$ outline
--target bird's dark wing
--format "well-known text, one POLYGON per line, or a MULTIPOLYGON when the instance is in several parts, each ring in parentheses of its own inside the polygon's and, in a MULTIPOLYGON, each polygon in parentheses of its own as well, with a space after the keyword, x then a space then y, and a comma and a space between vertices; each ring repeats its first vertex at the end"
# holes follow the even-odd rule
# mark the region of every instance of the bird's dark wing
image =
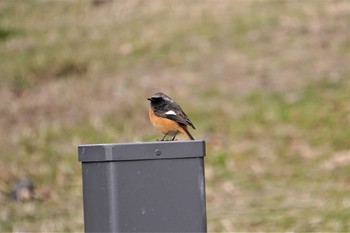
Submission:
POLYGON ((158 116, 170 119, 175 121, 179 123, 180 124, 186 125, 190 125, 193 129, 197 129, 195 127, 188 117, 178 104, 175 102, 171 103, 170 103, 165 106, 162 106, 162 108, 156 109, 154 109, 155 114, 158 116))
POLYGON ((183 112, 179 112, 175 115, 171 114, 165 114, 165 117, 169 119, 173 120, 181 124, 186 125, 190 125, 194 130, 195 128, 195 126, 193 124, 184 112, 182 111, 183 112))

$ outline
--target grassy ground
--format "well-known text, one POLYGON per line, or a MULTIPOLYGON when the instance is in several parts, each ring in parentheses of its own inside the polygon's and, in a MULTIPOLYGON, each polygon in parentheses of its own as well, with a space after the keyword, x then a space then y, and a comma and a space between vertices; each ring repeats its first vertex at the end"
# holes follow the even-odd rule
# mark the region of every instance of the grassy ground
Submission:
POLYGON ((160 137, 152 128, 147 118, 148 103, 145 98, 160 90, 175 98, 184 108, 198 129, 192 133, 197 138, 204 138, 207 143, 206 169, 208 225, 209 231, 350 231, 350 143, 350 5, 348 1, 237 1, 164 1, 114 0, 98 4, 94 1, 0 0, 0 126, 1 130, 0 141, 1 152, 0 163, 0 231, 83 231, 80 165, 77 159, 77 144, 86 143, 141 141, 152 141, 160 137), (14 202, 5 195, 17 178, 30 175, 35 183, 38 200, 22 203, 14 202))

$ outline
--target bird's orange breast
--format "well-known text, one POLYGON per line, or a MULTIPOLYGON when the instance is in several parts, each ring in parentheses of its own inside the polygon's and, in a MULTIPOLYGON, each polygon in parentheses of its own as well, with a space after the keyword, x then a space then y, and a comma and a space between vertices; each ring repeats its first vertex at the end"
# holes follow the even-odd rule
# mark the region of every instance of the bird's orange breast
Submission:
POLYGON ((157 116, 155 114, 151 107, 150 106, 149 113, 149 117, 151 121, 151 122, 155 128, 164 134, 173 135, 175 135, 179 133, 180 131, 178 130, 182 130, 178 123, 172 120, 165 118, 157 116))

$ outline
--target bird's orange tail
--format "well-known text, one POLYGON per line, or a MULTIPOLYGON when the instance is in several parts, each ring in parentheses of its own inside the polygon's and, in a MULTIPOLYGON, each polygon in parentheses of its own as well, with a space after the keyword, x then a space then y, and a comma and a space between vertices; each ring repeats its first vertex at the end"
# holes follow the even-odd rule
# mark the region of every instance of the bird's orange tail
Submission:
POLYGON ((180 130, 182 134, 183 134, 190 140, 195 140, 192 135, 191 135, 187 129, 187 127, 186 126, 180 127, 182 129, 180 130))

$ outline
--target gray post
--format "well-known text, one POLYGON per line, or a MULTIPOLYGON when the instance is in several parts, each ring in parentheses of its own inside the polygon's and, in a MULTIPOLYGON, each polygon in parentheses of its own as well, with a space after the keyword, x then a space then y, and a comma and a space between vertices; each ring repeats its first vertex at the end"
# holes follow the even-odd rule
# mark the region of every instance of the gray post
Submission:
POLYGON ((205 182, 204 171, 205 141, 196 140, 194 141, 169 141, 138 143, 104 144, 81 145, 78 147, 79 159, 82 163, 84 218, 85 232, 206 232, 205 182))

